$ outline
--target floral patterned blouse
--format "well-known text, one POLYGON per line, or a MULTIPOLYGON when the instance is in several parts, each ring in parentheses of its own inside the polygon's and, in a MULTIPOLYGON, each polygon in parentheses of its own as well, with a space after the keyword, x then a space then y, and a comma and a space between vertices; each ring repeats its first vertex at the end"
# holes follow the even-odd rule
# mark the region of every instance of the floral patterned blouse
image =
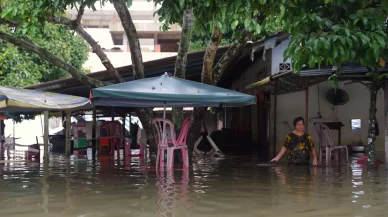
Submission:
POLYGON ((314 145, 311 137, 309 134, 305 133, 301 136, 296 135, 294 132, 290 132, 287 136, 284 143, 284 147, 287 149, 288 153, 288 164, 303 165, 307 165, 309 164, 311 152, 314 147, 314 145))

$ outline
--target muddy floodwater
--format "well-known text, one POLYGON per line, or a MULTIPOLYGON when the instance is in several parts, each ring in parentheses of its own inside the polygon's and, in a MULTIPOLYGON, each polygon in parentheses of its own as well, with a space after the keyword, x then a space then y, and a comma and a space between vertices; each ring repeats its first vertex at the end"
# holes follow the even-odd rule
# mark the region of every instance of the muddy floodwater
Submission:
POLYGON ((63 155, 52 155, 49 164, 39 163, 6 163, 0 165, 0 216, 34 217, 49 216, 76 216, 80 217, 119 216, 202 216, 213 217, 256 216, 319 217, 333 216, 340 217, 367 217, 388 216, 388 174, 383 165, 374 170, 369 170, 354 163, 355 158, 351 158, 352 162, 348 165, 329 167, 287 166, 283 164, 269 167, 261 164, 255 158, 245 157, 229 157, 217 160, 200 159, 187 171, 178 168, 171 172, 156 172, 153 165, 138 160, 139 158, 112 160, 104 156, 93 161, 90 155, 84 156, 72 156, 71 161, 66 161, 63 155))

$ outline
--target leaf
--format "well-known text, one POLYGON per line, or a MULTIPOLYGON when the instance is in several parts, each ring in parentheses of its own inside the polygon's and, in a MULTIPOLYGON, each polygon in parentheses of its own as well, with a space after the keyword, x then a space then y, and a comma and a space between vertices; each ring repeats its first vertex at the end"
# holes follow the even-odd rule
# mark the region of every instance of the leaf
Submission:
POLYGON ((250 26, 251 20, 247 18, 244 20, 244 27, 247 28, 250 26))
POLYGON ((222 21, 224 21, 226 17, 226 7, 222 7, 221 10, 222 17, 222 21))
POLYGON ((327 20, 326 18, 325 23, 325 24, 327 28, 331 28, 333 24, 334 23, 330 20, 327 20))
POLYGON ((236 29, 236 28, 238 24, 238 20, 234 20, 231 25, 232 30, 236 29))
POLYGON ((381 67, 385 67, 385 61, 381 56, 379 59, 379 64, 381 67))
POLYGON ((185 0, 179 0, 179 5, 182 10, 184 7, 185 0))
POLYGON ((222 29, 222 25, 221 22, 220 23, 218 20, 216 24, 219 29, 222 29))
POLYGON ((285 13, 285 7, 282 3, 280 6, 280 18, 283 18, 285 13))
POLYGON ((375 38, 381 47, 385 47, 386 44, 384 38, 382 36, 376 35, 375 34, 375 38))
POLYGON ((368 18, 367 17, 363 17, 362 20, 363 23, 365 27, 368 25, 368 18))
POLYGON ((340 30, 341 28, 339 24, 335 24, 337 25, 334 25, 330 28, 335 32, 336 32, 340 30))
POLYGON ((354 20, 355 19, 360 17, 360 15, 356 13, 355 13, 351 15, 350 14, 349 18, 354 20))
POLYGON ((359 36, 363 45, 365 45, 370 41, 369 37, 362 33, 360 33, 359 36))
POLYGON ((345 30, 344 28, 345 34, 348 38, 350 35, 351 34, 349 29, 347 28, 345 28, 345 30))

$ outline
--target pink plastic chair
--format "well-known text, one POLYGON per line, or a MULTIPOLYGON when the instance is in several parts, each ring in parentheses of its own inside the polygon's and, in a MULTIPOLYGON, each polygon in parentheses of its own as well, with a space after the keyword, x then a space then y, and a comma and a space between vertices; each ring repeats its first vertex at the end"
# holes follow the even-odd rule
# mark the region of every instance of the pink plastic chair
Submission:
POLYGON ((322 156, 324 148, 326 147, 325 144, 321 130, 321 124, 323 123, 319 123, 318 122, 314 123, 314 128, 315 126, 319 139, 319 163, 321 166, 322 162, 322 156))
POLYGON ((328 126, 322 123, 319 124, 321 131, 321 133, 324 144, 326 147, 326 165, 330 165, 331 156, 331 152, 334 150, 341 149, 345 149, 346 153, 346 161, 348 164, 348 149, 346 145, 342 146, 335 145, 331 137, 331 135, 330 130, 328 126))
POLYGON ((186 119, 183 124, 182 129, 177 140, 176 135, 174 130, 175 126, 170 120, 162 118, 154 118, 152 122, 156 143, 158 147, 157 158, 156 166, 157 168, 164 163, 164 152, 167 151, 167 168, 171 169, 173 165, 174 158, 173 154, 175 150, 180 149, 182 153, 183 165, 184 168, 188 168, 188 152, 186 142, 187 134, 190 123, 190 119, 186 119), (168 135, 171 137, 168 140, 168 135))
POLYGON ((180 149, 182 153, 182 158, 184 166, 184 168, 188 168, 189 163, 188 160, 188 151, 186 142, 187 138, 188 131, 190 126, 191 120, 190 118, 186 118, 183 123, 182 126, 181 130, 175 145, 174 144, 172 140, 168 140, 168 143, 169 149, 173 149, 172 152, 172 157, 167 159, 169 159, 171 160, 170 164, 168 161, 169 168, 172 168, 172 165, 174 165, 174 156, 173 151, 177 149, 180 149))

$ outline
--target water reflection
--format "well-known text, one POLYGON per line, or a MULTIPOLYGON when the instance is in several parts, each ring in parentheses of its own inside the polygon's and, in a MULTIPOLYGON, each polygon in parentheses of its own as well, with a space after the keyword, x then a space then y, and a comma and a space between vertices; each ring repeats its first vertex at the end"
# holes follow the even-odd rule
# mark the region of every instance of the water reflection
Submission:
POLYGON ((189 170, 176 171, 172 170, 164 171, 162 170, 157 172, 157 180, 156 185, 158 189, 158 198, 157 202, 158 208, 157 215, 165 217, 181 216, 185 216, 189 215, 189 211, 191 207, 190 199, 188 195, 189 170), (179 174, 176 176, 173 175, 178 173, 179 174), (177 177, 180 176, 181 173, 181 178, 177 177))
POLYGON ((150 164, 135 157, 129 159, 102 157, 93 160, 89 154, 74 156, 68 161, 63 155, 53 155, 49 163, 28 163, 22 162, 0 164, 0 216, 146 216, 224 216, 344 216, 387 216, 388 190, 388 172, 382 167, 369 171, 352 162, 350 166, 332 167, 290 167, 286 166, 258 167, 256 159, 242 158, 226 158, 222 160, 198 159, 189 171, 180 169, 172 171, 157 171, 150 164))

